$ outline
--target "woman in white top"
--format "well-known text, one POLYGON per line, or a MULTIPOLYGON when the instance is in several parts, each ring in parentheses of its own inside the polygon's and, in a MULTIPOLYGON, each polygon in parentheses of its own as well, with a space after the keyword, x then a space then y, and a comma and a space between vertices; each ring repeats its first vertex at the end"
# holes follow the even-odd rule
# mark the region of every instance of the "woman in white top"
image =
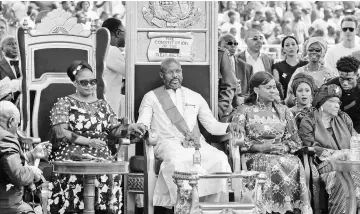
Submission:
POLYGON ((306 55, 309 62, 308 64, 304 66, 297 69, 292 76, 289 82, 287 92, 287 97, 285 103, 290 107, 294 105, 294 100, 295 98, 292 89, 291 85, 294 77, 297 73, 303 72, 313 77, 315 81, 316 86, 319 87, 327 81, 333 77, 330 72, 323 64, 323 59, 327 50, 327 42, 323 38, 319 37, 311 37, 305 44, 306 55))

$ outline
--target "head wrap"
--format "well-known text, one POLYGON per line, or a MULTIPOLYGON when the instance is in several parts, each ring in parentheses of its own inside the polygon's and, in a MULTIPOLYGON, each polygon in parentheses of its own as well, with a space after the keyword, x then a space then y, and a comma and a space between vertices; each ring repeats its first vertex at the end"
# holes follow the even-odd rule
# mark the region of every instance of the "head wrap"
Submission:
POLYGON ((12 93, 11 88, 11 80, 7 77, 3 78, 5 79, 0 80, 0 100, 1 100, 7 96, 7 95, 12 93))
POLYGON ((314 107, 318 108, 324 104, 327 100, 333 97, 337 97, 340 99, 341 99, 342 93, 342 91, 340 87, 334 84, 330 84, 332 85, 322 85, 316 93, 312 104, 313 104, 314 107))
POLYGON ((314 92, 317 87, 316 86, 314 78, 311 76, 302 72, 297 74, 294 77, 291 87, 294 94, 294 95, 296 94, 296 90, 301 83, 306 83, 310 86, 311 90, 311 94, 314 95, 314 92))
POLYGON ((306 46, 306 50, 305 48, 306 52, 307 52, 309 48, 312 44, 317 43, 319 44, 322 50, 322 56, 320 57, 324 57, 326 52, 327 52, 327 45, 328 45, 326 41, 323 38, 319 37, 312 37, 307 41, 306 46))

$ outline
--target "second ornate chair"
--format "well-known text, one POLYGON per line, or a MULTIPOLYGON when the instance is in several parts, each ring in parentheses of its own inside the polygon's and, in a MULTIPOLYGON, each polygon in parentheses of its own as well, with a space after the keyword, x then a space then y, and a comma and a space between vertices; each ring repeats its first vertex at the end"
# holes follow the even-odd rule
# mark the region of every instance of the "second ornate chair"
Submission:
MULTIPOLYGON (((83 29, 82 25, 77 23, 77 19, 61 9, 57 9, 48 13, 34 29, 28 29, 27 27, 19 28, 17 34, 20 56, 22 76, 22 89, 21 114, 23 119, 22 130, 29 136, 39 138, 43 141, 49 140, 48 134, 50 130, 50 111, 57 99, 75 92, 74 88, 66 73, 67 68, 74 60, 86 60, 93 68, 98 81, 97 94, 98 98, 103 98, 104 84, 102 77, 104 66, 104 62, 108 49, 110 41, 110 34, 107 29, 101 28, 97 31, 93 27, 91 31, 83 29)), ((41 163, 45 178, 49 180, 52 174, 52 166, 46 163, 41 163)))

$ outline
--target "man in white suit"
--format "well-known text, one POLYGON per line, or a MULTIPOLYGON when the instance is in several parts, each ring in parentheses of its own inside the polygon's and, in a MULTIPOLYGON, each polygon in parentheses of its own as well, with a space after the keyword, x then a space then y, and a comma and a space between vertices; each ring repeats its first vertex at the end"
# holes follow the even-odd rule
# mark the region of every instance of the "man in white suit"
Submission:
MULTIPOLYGON (((163 160, 155 188, 153 202, 154 206, 170 207, 174 205, 176 201, 176 187, 172 177, 174 170, 179 171, 188 172, 193 165, 193 155, 195 151, 194 147, 200 146, 201 160, 201 165, 207 173, 222 172, 231 172, 227 156, 221 151, 206 143, 199 130, 197 121, 199 120, 208 132, 214 135, 223 135, 228 132, 239 133, 239 125, 232 123, 221 123, 216 120, 204 98, 199 94, 181 85, 183 79, 181 65, 176 59, 169 58, 162 61, 160 72, 164 85, 145 94, 139 109, 139 117, 137 123, 130 125, 130 131, 142 134, 149 128, 156 130, 159 136, 159 140, 154 149, 155 156, 163 160)), ((199 197, 203 197, 205 201, 215 202, 228 201, 226 187, 227 183, 226 179, 204 179, 199 181, 199 197)))

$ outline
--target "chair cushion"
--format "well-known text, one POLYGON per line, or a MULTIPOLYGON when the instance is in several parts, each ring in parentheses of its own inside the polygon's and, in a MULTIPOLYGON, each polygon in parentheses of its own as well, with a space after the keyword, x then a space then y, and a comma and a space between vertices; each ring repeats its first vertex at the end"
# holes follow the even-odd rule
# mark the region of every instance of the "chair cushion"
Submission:
MULTIPOLYGON (((129 168, 130 172, 137 173, 144 173, 145 171, 145 157, 143 156, 132 156, 129 161, 129 168)), ((161 163, 164 162, 160 159, 156 159, 155 157, 155 174, 158 174, 160 170, 161 163)))

